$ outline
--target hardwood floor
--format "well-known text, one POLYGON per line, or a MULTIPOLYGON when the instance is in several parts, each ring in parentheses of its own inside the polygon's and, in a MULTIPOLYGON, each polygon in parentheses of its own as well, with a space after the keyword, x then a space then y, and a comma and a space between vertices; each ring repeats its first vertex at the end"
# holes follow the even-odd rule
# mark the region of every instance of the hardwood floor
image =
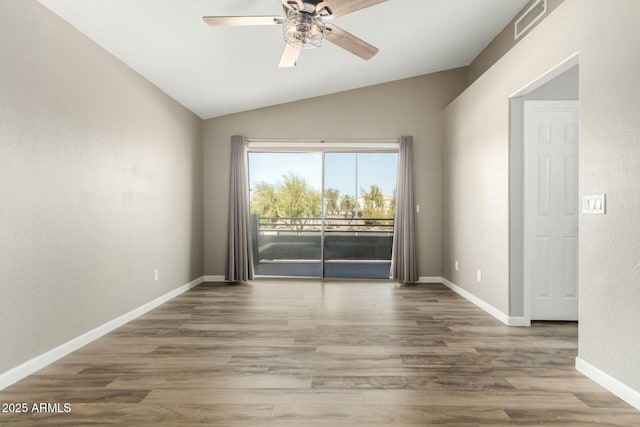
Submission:
POLYGON ((105 425, 160 426, 221 425, 264 426, 374 425, 419 426, 438 424, 461 426, 640 426, 640 413, 574 370, 574 360, 577 353, 577 326, 572 323, 536 323, 530 328, 509 328, 441 285, 402 286, 383 282, 262 281, 244 285, 203 284, 1 392, 0 403, 37 403, 70 403, 70 413, 0 413, 0 425, 105 425))

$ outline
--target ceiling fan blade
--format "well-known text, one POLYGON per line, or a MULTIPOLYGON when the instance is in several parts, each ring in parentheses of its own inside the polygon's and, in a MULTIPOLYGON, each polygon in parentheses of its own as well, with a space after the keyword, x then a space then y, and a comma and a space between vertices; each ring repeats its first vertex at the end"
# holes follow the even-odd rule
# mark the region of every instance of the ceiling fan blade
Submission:
POLYGON ((359 38, 332 24, 326 24, 326 28, 325 39, 363 59, 368 60, 370 59, 378 53, 379 49, 371 45, 359 38))
POLYGON ((280 61, 279 66, 281 68, 295 67, 302 50, 302 46, 286 43, 285 48, 280 61))
POLYGON ((331 12, 331 16, 336 17, 342 16, 386 1, 387 0, 325 0, 316 6, 316 10, 320 10, 326 8, 331 12))
POLYGON ((276 25, 281 24, 285 21, 281 16, 204 16, 203 19, 207 24, 214 26, 243 26, 266 25, 276 25))

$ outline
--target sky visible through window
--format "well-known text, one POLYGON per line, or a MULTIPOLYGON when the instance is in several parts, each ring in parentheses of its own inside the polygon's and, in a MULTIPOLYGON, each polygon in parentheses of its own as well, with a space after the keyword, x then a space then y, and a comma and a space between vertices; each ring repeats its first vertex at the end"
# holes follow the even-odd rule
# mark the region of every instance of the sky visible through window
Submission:
MULTIPOLYGON (((369 191, 371 185, 378 185, 384 195, 392 196, 396 185, 397 161, 398 153, 370 153, 325 153, 325 188, 333 188, 339 190, 341 195, 355 196, 357 190, 369 191)), ((249 153, 249 173, 250 187, 254 188, 259 181, 274 184, 279 183, 286 174, 291 173, 299 177, 303 177, 311 187, 320 191, 322 183, 322 153, 317 152, 307 153, 249 153)))

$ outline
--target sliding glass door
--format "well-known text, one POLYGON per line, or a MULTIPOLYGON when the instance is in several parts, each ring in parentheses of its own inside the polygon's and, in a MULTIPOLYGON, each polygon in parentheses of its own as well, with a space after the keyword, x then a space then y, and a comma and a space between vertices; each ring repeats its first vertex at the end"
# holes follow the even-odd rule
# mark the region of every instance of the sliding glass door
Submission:
POLYGON ((324 185, 324 230, 323 248, 324 276, 332 278, 389 278, 393 232, 393 218, 395 210, 395 186, 397 163, 397 153, 358 153, 330 152, 325 154, 324 185))
POLYGON ((395 204, 395 187, 397 160, 397 152, 327 152, 286 153, 278 152, 249 152, 249 164, 253 251, 256 275, 262 276, 349 278, 389 278, 395 204))
POLYGON ((249 153, 250 204, 252 223, 252 240, 255 275, 262 276, 322 277, 322 220, 321 216, 322 210, 322 153, 249 153))

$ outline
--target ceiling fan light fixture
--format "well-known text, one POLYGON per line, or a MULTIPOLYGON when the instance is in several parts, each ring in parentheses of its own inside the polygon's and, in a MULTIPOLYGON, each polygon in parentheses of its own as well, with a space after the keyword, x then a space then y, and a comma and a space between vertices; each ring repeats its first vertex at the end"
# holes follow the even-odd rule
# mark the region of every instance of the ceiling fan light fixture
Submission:
POLYGON ((321 46, 325 35, 326 29, 325 25, 321 18, 314 14, 289 10, 283 26, 283 32, 285 40, 287 43, 307 49, 313 48, 321 46))

